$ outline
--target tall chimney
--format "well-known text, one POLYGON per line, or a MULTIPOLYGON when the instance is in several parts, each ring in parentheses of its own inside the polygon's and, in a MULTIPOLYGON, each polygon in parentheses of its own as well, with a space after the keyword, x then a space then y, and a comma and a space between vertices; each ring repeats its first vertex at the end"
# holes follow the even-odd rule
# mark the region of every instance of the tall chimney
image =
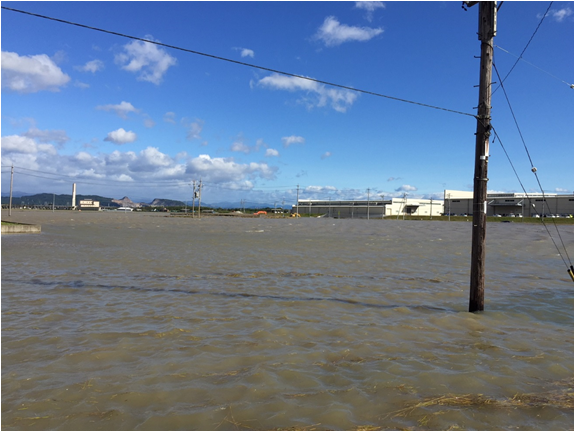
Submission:
POLYGON ((72 209, 75 210, 76 208, 76 183, 73 183, 72 196, 72 209))

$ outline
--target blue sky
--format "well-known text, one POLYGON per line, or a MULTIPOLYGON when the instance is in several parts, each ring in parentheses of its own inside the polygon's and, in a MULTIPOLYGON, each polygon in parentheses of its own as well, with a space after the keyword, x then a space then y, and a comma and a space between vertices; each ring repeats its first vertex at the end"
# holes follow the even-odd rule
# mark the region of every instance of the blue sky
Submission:
MULTIPOLYGON (((454 113, 354 91, 10 11, 1 10, 2 84, 2 193, 9 192, 10 165, 15 165, 14 190, 32 193, 71 193, 72 183, 77 182, 78 193, 150 201, 155 198, 191 200, 193 180, 203 180, 203 202, 295 203, 298 184, 300 199, 364 199, 369 197, 443 197, 443 189, 472 190, 476 119, 460 113, 477 113, 480 43, 477 38, 478 6, 464 10, 459 2, 4 2, 5 6, 322 81, 460 112, 454 113)), ((531 43, 503 85, 545 192, 572 193, 574 177, 574 93, 570 86, 574 79, 574 27, 573 2, 554 2, 541 22, 550 2, 504 2, 499 10, 494 59, 499 75, 506 76, 533 35, 531 43)), ((540 191, 502 89, 493 92, 492 122, 528 193, 540 191)), ((498 141, 490 146, 489 192, 522 192, 521 186, 498 141)))

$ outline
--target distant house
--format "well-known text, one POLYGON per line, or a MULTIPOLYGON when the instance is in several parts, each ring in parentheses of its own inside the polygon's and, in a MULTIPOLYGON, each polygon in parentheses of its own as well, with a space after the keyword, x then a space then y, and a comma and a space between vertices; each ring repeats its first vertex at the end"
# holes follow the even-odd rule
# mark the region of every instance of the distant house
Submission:
POLYGON ((90 199, 84 199, 79 201, 79 210, 98 211, 102 210, 101 209, 100 207, 100 203, 101 202, 90 199))

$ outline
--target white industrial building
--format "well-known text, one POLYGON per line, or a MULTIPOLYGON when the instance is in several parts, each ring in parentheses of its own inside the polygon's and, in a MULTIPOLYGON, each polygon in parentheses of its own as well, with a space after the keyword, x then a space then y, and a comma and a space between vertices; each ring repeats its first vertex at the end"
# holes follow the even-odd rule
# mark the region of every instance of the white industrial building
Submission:
MULTIPOLYGON (((573 215, 574 211, 574 195, 561 195, 554 193, 531 193, 527 194, 523 193, 487 193, 487 216, 507 216, 526 217, 549 216, 564 216, 573 215)), ((444 198, 445 206, 445 213, 456 215, 466 214, 467 215, 472 215, 474 211, 473 206, 473 192, 449 190, 445 190, 444 198)))
MULTIPOLYGON (((473 192, 452 190, 444 190, 444 200, 405 198, 392 198, 388 200, 322 200, 300 199, 297 204, 292 206, 291 212, 302 215, 323 216, 337 218, 368 218, 373 219, 389 217, 422 216, 438 216, 446 214, 471 216, 473 212, 473 192)), ((574 214, 574 195, 561 195, 554 193, 545 194, 539 193, 492 193, 487 195, 487 216, 507 216, 526 217, 549 216, 567 217, 574 214)))
POLYGON ((438 216, 444 213, 444 204, 443 200, 400 198, 393 198, 389 200, 320 200, 300 199, 297 204, 292 206, 292 213, 306 214, 338 218, 372 218, 374 219, 388 217, 402 217, 411 215, 416 216, 438 216))
POLYGON ((100 202, 92 199, 84 199, 79 201, 79 210, 84 210, 99 211, 101 210, 100 206, 100 202))

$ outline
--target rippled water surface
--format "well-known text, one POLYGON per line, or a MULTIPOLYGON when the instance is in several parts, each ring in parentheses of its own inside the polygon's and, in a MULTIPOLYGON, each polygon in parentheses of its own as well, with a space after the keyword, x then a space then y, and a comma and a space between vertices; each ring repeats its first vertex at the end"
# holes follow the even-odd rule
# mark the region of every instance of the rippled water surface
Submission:
MULTIPOLYGON (((37 212, 13 212, 12 220, 42 224, 42 234, 2 235, 2 426, 3 430, 45 429, 76 430, 171 430, 378 429, 573 430, 573 283, 542 225, 493 223, 488 226, 485 313, 468 314, 471 223, 434 221, 234 218, 207 217, 200 220, 152 214, 37 212)), ((568 251, 573 252, 573 226, 558 226, 568 251)))

